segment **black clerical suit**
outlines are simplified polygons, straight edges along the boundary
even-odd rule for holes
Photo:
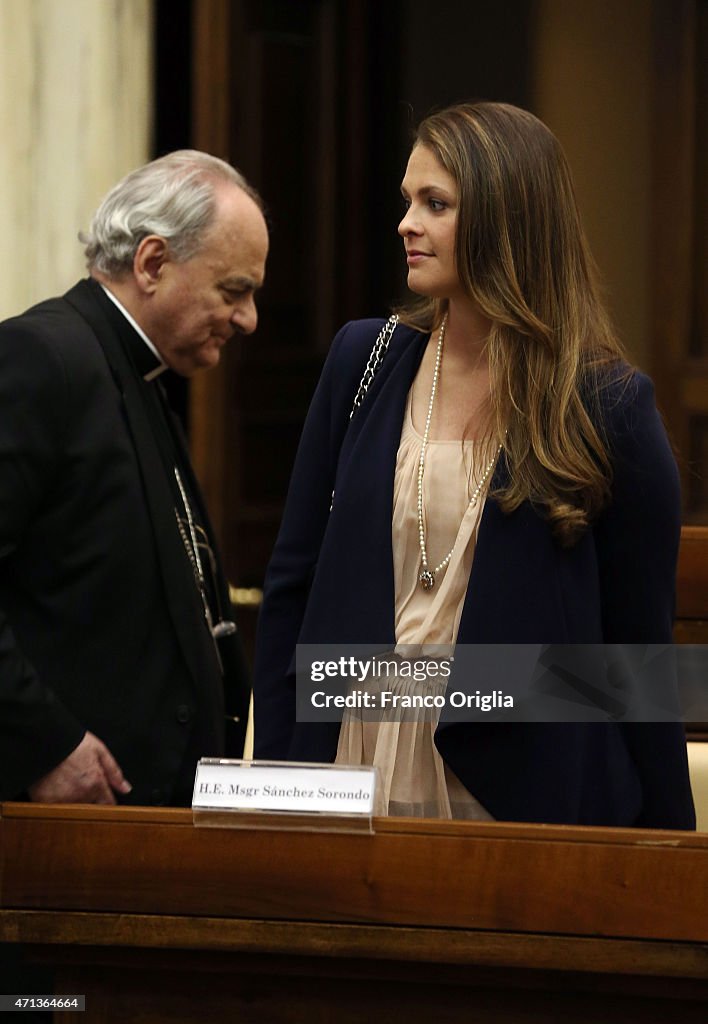
[[[0,325],[0,799],[14,799],[66,757],[89,729],[107,745],[134,787],[126,802],[145,804],[189,802],[195,761],[200,756],[241,755],[249,695],[237,636],[219,641],[219,652],[205,620],[204,607],[176,517],[187,518],[174,473],[177,465],[195,523],[209,532],[206,514],[188,458],[159,393],[160,381],[144,379],[151,351],[96,281],[82,281],[61,298],[47,301]],[[230,618],[226,583],[219,567],[210,594],[212,616]]]

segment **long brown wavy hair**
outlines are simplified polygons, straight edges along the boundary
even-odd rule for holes
[[[609,500],[612,470],[599,407],[603,382],[628,376],[624,355],[599,294],[596,272],[582,227],[567,160],[555,135],[532,114],[505,103],[459,104],[428,116],[420,125],[413,144],[428,147],[457,183],[456,267],[465,292],[492,323],[487,345],[491,384],[490,435],[502,440],[510,481],[494,495],[506,513],[528,500],[545,512],[558,539],[565,547],[574,543]],[[423,298],[398,311],[403,322],[427,334],[441,323],[447,300]]]

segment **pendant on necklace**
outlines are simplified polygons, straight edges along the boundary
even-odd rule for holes
[[[433,573],[426,569],[422,571],[419,576],[419,581],[424,591],[430,591],[434,586],[435,581],[434,578]]]

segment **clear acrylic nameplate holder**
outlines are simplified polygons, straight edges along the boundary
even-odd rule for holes
[[[378,769],[368,766],[348,766],[312,763],[204,758],[197,763],[192,806],[194,824],[198,826],[313,831],[373,833],[373,816],[378,813],[377,800],[379,790]]]

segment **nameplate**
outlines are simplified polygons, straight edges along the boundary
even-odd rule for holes
[[[193,812],[200,812],[231,812],[249,815],[249,825],[254,822],[253,814],[278,815],[277,823],[266,827],[289,827],[286,820],[291,817],[300,823],[301,816],[314,816],[318,819],[345,816],[348,820],[360,819],[363,827],[369,827],[374,808],[377,772],[373,767],[352,767],[284,762],[244,761],[217,759],[201,759],[197,766],[193,796]],[[311,822],[313,827],[322,827],[323,821]],[[235,820],[227,823],[242,824]]]

